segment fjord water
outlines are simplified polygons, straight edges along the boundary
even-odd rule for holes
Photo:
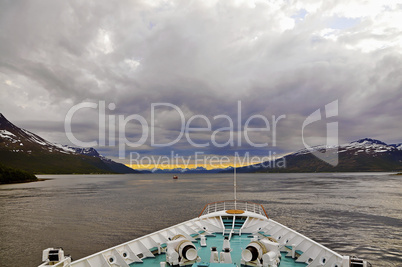
[[[155,231],[196,217],[207,202],[233,199],[232,174],[181,174],[178,180],[173,180],[171,174],[138,174],[136,175],[57,175],[39,176],[50,179],[40,182],[0,186],[0,265],[4,267],[19,266],[37,266],[41,261],[41,250],[50,247],[63,247],[66,253],[77,259]],[[269,216],[273,219],[317,241],[342,254],[359,256],[368,260],[375,266],[402,266],[402,209],[401,205],[402,187],[402,177],[383,173],[353,173],[315,174],[238,174],[238,199],[251,201],[263,204]]]

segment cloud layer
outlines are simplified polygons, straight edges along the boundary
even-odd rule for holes
[[[229,126],[224,119],[214,120],[215,115],[226,115],[236,121],[238,113],[238,101],[241,101],[243,124],[251,115],[260,114],[272,121],[272,116],[287,115],[277,126],[276,146],[272,147],[273,140],[272,131],[254,133],[251,138],[256,142],[270,142],[270,148],[257,149],[244,143],[239,147],[207,147],[204,152],[219,155],[230,153],[234,150],[264,154],[267,149],[282,153],[302,148],[301,130],[303,122],[309,114],[335,100],[339,102],[339,134],[341,143],[368,136],[391,142],[401,141],[402,87],[402,23],[401,19],[402,5],[395,1],[352,1],[339,1],[335,3],[324,1],[121,1],[49,1],[34,2],[28,1],[3,1],[0,5],[0,112],[19,125],[36,132],[53,141],[67,143],[63,125],[65,116],[71,107],[84,101],[114,103],[115,109],[107,109],[107,115],[124,115],[138,114],[150,121],[152,103],[171,103],[180,108],[187,118],[197,114],[206,116],[211,122],[212,129]],[[98,111],[87,109],[73,117],[73,131],[78,138],[88,141],[98,138]],[[166,142],[178,136],[181,122],[172,110],[166,110],[157,114],[156,128],[158,141]],[[195,149],[183,138],[173,148],[156,148],[147,143],[134,150],[150,154],[164,154],[173,149],[185,153]],[[325,142],[325,122],[320,122],[305,131],[308,140],[317,144]],[[131,122],[126,131],[127,138],[132,141],[138,140],[142,129]],[[203,143],[211,138],[211,131],[192,134],[193,139]],[[117,147],[106,147],[98,149],[109,156],[117,156]],[[229,139],[229,133],[220,133],[221,143]],[[205,128],[205,121],[198,119],[192,123]],[[255,127],[264,125],[263,120],[252,120]]]

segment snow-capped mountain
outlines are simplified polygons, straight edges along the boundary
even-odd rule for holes
[[[402,143],[389,145],[379,140],[368,138],[364,138],[350,143],[344,144],[337,146],[324,146],[326,145],[316,146],[312,147],[312,149],[323,152],[328,149],[333,150],[337,153],[343,153],[353,151],[356,155],[360,153],[370,154],[373,155],[377,153],[382,153],[399,150],[402,150]],[[307,149],[303,149],[291,154],[292,155],[299,155],[308,154],[312,152]]]
[[[31,132],[16,126],[8,120],[0,113],[0,162],[11,167],[19,168],[38,173],[131,173],[135,173],[136,171],[122,164],[113,161],[101,155],[93,148],[81,148],[58,144],[50,142]]]
[[[280,165],[275,162],[267,162],[246,167],[238,168],[238,172],[337,172],[376,171],[402,171],[402,143],[394,144],[387,144],[379,140],[368,138],[364,138],[353,142],[336,146],[316,146],[311,149],[303,149],[287,155],[275,161],[282,161]],[[313,155],[312,151],[327,152],[330,154],[338,156],[338,164],[333,166],[321,160]]]

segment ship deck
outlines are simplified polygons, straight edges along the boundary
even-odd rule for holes
[[[144,266],[167,267],[178,263],[188,267],[257,266],[257,261],[245,261],[241,259],[242,252],[252,242],[267,239],[277,244],[277,248],[272,250],[275,258],[267,260],[277,264],[277,255],[281,255],[280,267],[328,266],[333,267],[348,266],[349,258],[341,255],[289,228],[268,218],[263,206],[255,203],[234,201],[221,201],[207,204],[198,217],[138,238],[72,262],[70,267],[119,266],[132,267],[140,265]],[[210,263],[211,248],[215,246],[219,257],[222,250],[225,235],[230,239],[231,257],[231,264],[219,263]],[[181,258],[177,254],[182,252],[180,243],[174,243],[181,238],[185,242],[192,242],[199,258],[191,260]],[[206,236],[206,246],[201,247],[201,240]],[[269,252],[263,255],[270,258]],[[166,250],[169,256],[166,260]],[[226,262],[230,262],[226,257]]]
[[[217,233],[213,235],[208,235],[206,240],[207,246],[201,247],[199,238],[196,237],[196,239],[193,243],[196,247],[198,251],[198,255],[201,259],[201,262],[195,263],[191,267],[211,267],[218,266],[222,267],[227,266],[241,266],[241,255],[242,249],[246,248],[250,242],[253,236],[249,234],[233,235],[230,240],[231,250],[232,264],[214,263],[209,263],[211,251],[211,247],[216,247],[219,252],[222,250],[224,237],[221,233]],[[130,267],[147,266],[160,266],[160,262],[166,262],[166,256],[163,252],[159,256],[156,251],[155,257],[150,257],[142,259],[143,263],[133,263],[129,265]],[[288,252],[281,252],[281,261],[279,267],[303,267],[308,265],[305,263],[295,262],[295,260],[288,256]],[[166,266],[170,266],[167,263]]]

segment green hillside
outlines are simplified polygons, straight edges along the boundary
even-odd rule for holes
[[[15,169],[8,167],[6,167],[0,164],[0,184],[16,183],[27,182],[36,181],[38,180],[36,176],[28,172]]]
[[[2,150],[4,151],[0,151],[0,162],[8,166],[37,174],[70,174],[74,173],[79,174],[102,173],[117,173],[99,158],[82,155],[69,154],[53,153],[37,153],[32,155],[23,153],[18,153]]]

